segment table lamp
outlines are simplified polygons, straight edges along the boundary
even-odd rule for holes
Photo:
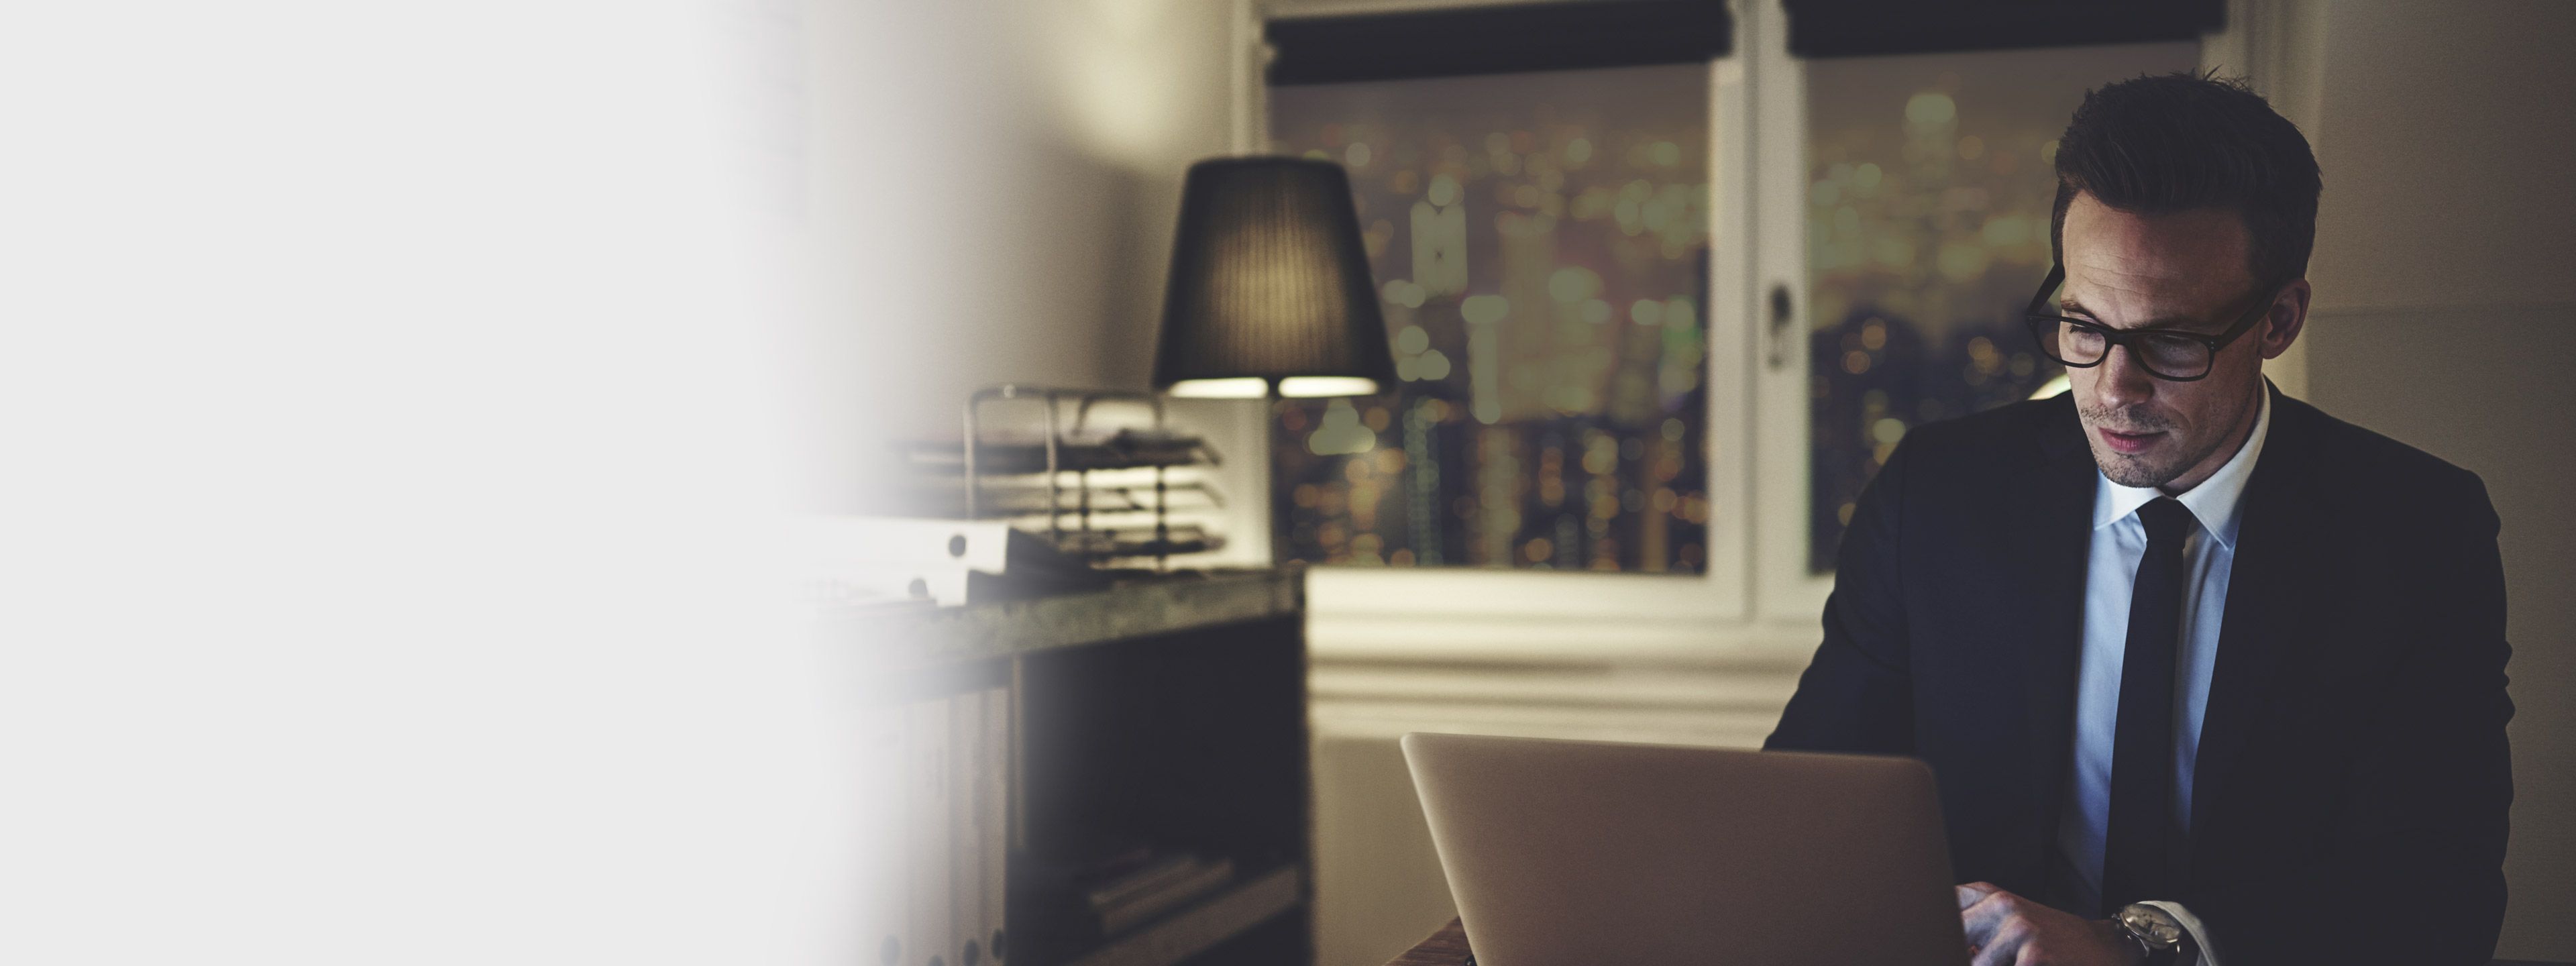
[[[1206,159],[1193,165],[1187,174],[1153,378],[1154,385],[1176,397],[1219,398],[1315,397],[1371,395],[1394,386],[1394,366],[1347,178],[1339,164],[1285,156]]]

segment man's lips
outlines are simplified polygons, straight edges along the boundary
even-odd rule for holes
[[[2117,452],[2124,453],[2136,453],[2150,447],[2163,434],[2161,431],[2145,433],[2122,433],[2100,428],[2098,431],[2107,445]]]

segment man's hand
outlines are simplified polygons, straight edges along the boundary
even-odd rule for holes
[[[2142,959],[2135,945],[2124,938],[2111,920],[2086,920],[2010,893],[1987,882],[1956,886],[1956,894],[1974,966],[2132,966]]]

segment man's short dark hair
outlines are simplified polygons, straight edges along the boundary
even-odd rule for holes
[[[2250,272],[2269,291],[2303,277],[2313,246],[2321,183],[2319,170],[2305,136],[2239,79],[2219,78],[2213,73],[2143,76],[2090,91],[2061,138],[2054,163],[2059,181],[2052,222],[2052,245],[2062,262],[2064,221],[2074,196],[2083,191],[2113,209],[2136,214],[2165,214],[2210,206],[2238,212],[2250,234]]]

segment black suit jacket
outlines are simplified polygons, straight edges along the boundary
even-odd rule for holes
[[[2246,490],[2196,768],[2186,886],[2172,897],[2201,917],[2231,966],[2311,962],[2486,963],[2501,927],[2510,782],[2504,592],[2495,513],[2476,475],[2271,391],[2271,428]],[[2071,764],[2082,603],[2097,470],[2068,394],[1914,429],[1863,493],[1841,547],[1821,645],[1766,748],[1912,754],[1935,768],[1958,881],[1987,881],[2043,899]]]

